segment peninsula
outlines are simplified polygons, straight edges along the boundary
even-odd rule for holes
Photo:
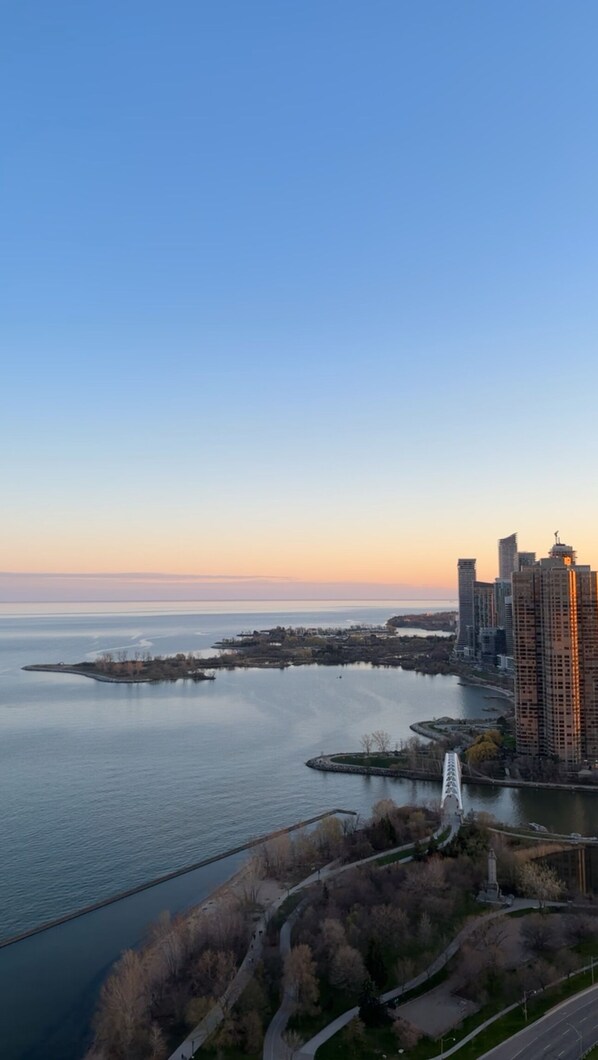
[[[216,643],[214,655],[200,659],[191,652],[162,657],[137,652],[131,659],[125,650],[115,654],[107,652],[93,660],[71,664],[57,663],[28,665],[22,669],[74,674],[117,683],[140,683],[185,680],[199,681],[213,680],[215,671],[245,668],[276,669],[307,665],[342,666],[359,663],[410,670],[429,675],[452,674],[477,683],[490,683],[508,693],[511,687],[510,679],[495,672],[480,671],[475,674],[453,658],[454,636],[450,631],[455,613],[440,613],[391,617],[384,626],[355,626],[348,628],[282,627],[244,632]],[[409,632],[402,634],[397,631],[405,620]]]
[[[85,661],[73,664],[58,663],[54,664],[33,664],[24,666],[22,670],[72,674],[88,677],[102,682],[121,683],[141,683],[175,681],[180,679],[196,681],[214,680],[214,675],[206,673],[203,668],[198,668],[198,659],[192,654],[179,653],[170,657],[153,657],[148,654],[129,659],[126,652],[119,652],[116,658],[110,653],[99,656],[93,661]]]

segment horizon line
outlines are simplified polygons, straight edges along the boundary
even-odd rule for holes
[[[40,604],[61,603],[70,604],[81,603],[98,604],[123,603],[158,604],[173,603],[177,604],[202,603],[229,603],[240,602],[244,603],[261,602],[281,603],[286,601],[291,602],[307,602],[311,601],[348,603],[352,601],[361,602],[359,597],[324,597],[313,596],[309,597],[255,597],[241,598],[159,599],[118,599],[112,600],[106,599],[98,600],[80,599],[12,600],[0,600],[0,604]],[[400,597],[393,596],[391,597],[363,597],[363,602],[370,600],[378,602],[403,602]],[[445,602],[457,602],[457,597],[442,597],[436,596],[433,598]],[[421,602],[426,603],[428,598],[422,597]],[[420,602],[415,598],[414,602]]]

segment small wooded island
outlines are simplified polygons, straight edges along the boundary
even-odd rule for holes
[[[200,659],[192,653],[180,653],[167,657],[155,657],[138,652],[130,659],[124,650],[114,654],[107,652],[95,660],[72,664],[34,664],[22,669],[75,674],[99,680],[120,683],[157,682],[183,680],[202,681],[214,679],[214,671],[244,668],[281,668],[306,665],[341,666],[358,663],[400,668],[426,674],[455,674],[467,676],[452,658],[455,616],[453,612],[391,617],[384,626],[356,626],[348,628],[283,627],[245,632],[215,644],[219,654]],[[401,635],[397,630],[401,628],[424,630],[431,625],[430,635],[408,633]],[[493,679],[498,685],[504,681],[496,674]]]
[[[128,658],[127,652],[120,650],[116,656],[108,652],[100,656],[96,660],[70,664],[34,664],[23,667],[23,670],[65,673],[85,676],[101,681],[116,683],[140,683],[176,681],[180,679],[196,681],[214,680],[214,675],[205,673],[204,669],[198,669],[198,659],[192,654],[179,653],[170,657],[153,657],[148,654],[136,654],[134,658]]]

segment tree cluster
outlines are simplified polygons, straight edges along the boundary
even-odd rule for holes
[[[468,906],[468,897],[478,875],[466,857],[446,858],[436,856],[406,865],[398,863],[381,870],[367,866],[345,871],[311,897],[301,915],[294,933],[297,945],[312,962],[311,967],[320,997],[329,999],[341,992],[348,1004],[360,1000],[363,1020],[375,1019],[374,1002],[377,994],[389,986],[407,982],[431,962],[453,934]],[[353,1044],[359,1040],[359,1027],[353,1026],[350,1032]]]
[[[506,1004],[541,990],[579,968],[583,960],[571,947],[590,938],[598,939],[598,920],[591,917],[565,916],[557,917],[539,913],[532,913],[518,921],[520,942],[523,952],[523,959],[503,946],[509,926],[506,921],[482,921],[476,931],[462,947],[459,954],[455,992],[483,1005],[498,994]]]
[[[365,822],[361,828],[350,833],[345,837],[344,856],[345,860],[352,861],[408,843],[421,841],[435,830],[439,822],[438,811],[429,807],[412,805],[399,806],[391,799],[381,799],[374,805],[371,819]]]
[[[483,731],[474,741],[464,754],[469,765],[479,766],[484,763],[499,758],[503,741],[503,737],[501,733],[498,729]]]
[[[86,1060],[162,1060],[167,1054],[167,1039],[173,1031],[183,1032],[204,1016],[232,979],[246,949],[248,928],[236,905],[231,902],[209,915],[194,913],[172,919],[166,912],[153,927],[145,947],[137,951],[125,951],[102,987],[94,1023],[94,1043]]]
[[[256,851],[252,859],[257,877],[289,882],[304,878],[313,870],[338,857],[343,853],[349,836],[356,826],[353,818],[340,820],[336,817],[330,816],[320,821],[315,828],[310,831],[303,829],[283,834],[265,842]]]
[[[178,653],[173,656],[152,656],[148,653],[135,652],[131,659],[125,649],[116,653],[106,652],[98,656],[93,664],[81,664],[81,668],[95,670],[102,674],[121,679],[157,681],[175,681],[182,678],[200,680],[205,678],[205,673],[198,664],[198,660],[193,653]]]

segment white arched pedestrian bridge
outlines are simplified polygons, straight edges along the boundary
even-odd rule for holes
[[[443,777],[441,801],[441,814],[444,824],[457,825],[461,823],[463,812],[461,781],[461,764],[457,753],[453,751],[445,753],[443,769]]]

